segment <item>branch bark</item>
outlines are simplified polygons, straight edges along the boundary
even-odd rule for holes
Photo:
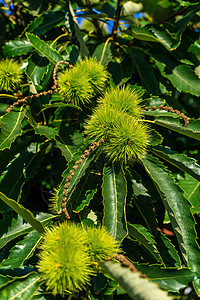
[[[93,17],[92,21],[97,31],[98,36],[101,41],[105,41],[105,40],[101,31],[100,26],[99,28],[99,24],[96,18],[95,20]],[[91,0],[86,0],[86,4],[89,11],[92,12],[93,12],[92,7],[90,1]]]
[[[122,0],[118,0],[116,13],[114,21],[114,25],[112,31],[112,37],[114,41],[116,40],[117,30],[118,29],[120,16],[123,3],[122,4]]]

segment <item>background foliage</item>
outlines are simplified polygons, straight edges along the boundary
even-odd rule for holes
[[[101,265],[107,273],[96,275],[87,291],[73,296],[85,299],[140,299],[136,288],[142,284],[143,288],[141,292],[143,299],[149,299],[149,288],[157,295],[152,299],[162,299],[169,298],[163,289],[170,294],[181,299],[197,299],[200,292],[199,212],[200,186],[199,146],[200,134],[200,106],[199,102],[200,90],[200,37],[199,33],[200,5],[198,1],[169,0],[113,1],[44,1],[12,1],[8,0],[1,3],[0,34],[1,58],[15,58],[20,64],[23,74],[23,83],[9,91],[1,90],[0,99],[1,128],[0,135],[0,210],[1,214],[0,229],[1,238],[0,243],[0,293],[3,299],[60,299],[45,291],[45,286],[40,285],[40,276],[36,267],[38,250],[45,227],[63,220],[65,215],[52,213],[49,204],[54,188],[58,188],[58,212],[61,207],[63,187],[70,170],[87,146],[83,133],[85,121],[91,114],[97,100],[83,108],[62,102],[58,92],[31,98],[6,113],[7,108],[19,99],[49,90],[53,84],[53,71],[56,64],[63,59],[73,65],[79,60],[89,56],[97,59],[109,72],[108,86],[114,87],[128,84],[143,93],[143,108],[166,104],[189,116],[189,125],[185,128],[183,120],[176,115],[162,110],[143,110],[144,120],[151,126],[151,144],[146,155],[140,163],[116,165],[97,150],[93,152],[73,177],[73,184],[67,197],[67,204],[71,219],[86,226],[103,224],[120,243],[124,255],[129,258],[140,272],[147,275],[145,279],[117,264],[102,261]]]

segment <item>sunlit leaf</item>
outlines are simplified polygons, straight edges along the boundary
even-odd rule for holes
[[[120,242],[122,241],[127,234],[126,216],[125,212],[125,208],[127,193],[127,185],[123,169],[120,167],[112,163],[113,164],[106,163],[104,168],[103,175],[103,183],[102,188],[103,198],[104,212],[103,223],[114,238]]]

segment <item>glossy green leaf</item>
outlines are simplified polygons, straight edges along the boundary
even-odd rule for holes
[[[13,160],[16,154],[17,155],[19,153],[30,144],[32,137],[28,136],[22,135],[22,139],[18,140],[18,139],[11,145],[10,149],[7,149],[0,151],[0,163],[1,161],[0,168],[0,174],[5,170],[9,162]]]
[[[40,167],[45,155],[45,146],[40,149],[37,144],[32,144],[27,148],[22,150],[16,157],[9,165],[6,169],[6,173],[0,182],[0,191],[8,197],[18,202],[24,185],[29,179],[34,177],[37,173]]]
[[[62,56],[54,49],[45,42],[38,37],[33,34],[29,33],[26,33],[26,35],[29,41],[36,50],[43,55],[49,59],[53,64],[57,64],[59,61],[64,60]]]
[[[0,243],[0,248],[4,247],[7,243],[18,237],[22,235],[24,235],[34,230],[30,223],[25,223],[22,216],[18,215],[16,219],[13,217],[9,219],[1,220],[0,223],[0,236],[1,234]],[[38,221],[39,222],[44,226],[50,223],[53,218],[55,218],[56,217],[48,213],[44,213],[42,212],[35,216]]]
[[[196,13],[198,12],[200,8],[199,4],[198,4],[189,8],[186,12],[184,16],[182,16],[182,18],[178,20],[175,26],[175,31],[176,41],[174,43],[173,48],[176,49],[179,45],[181,41],[181,37],[186,28],[188,24]]]
[[[33,128],[36,134],[43,135],[47,137],[47,139],[51,140],[51,139],[55,138],[55,137],[57,133],[56,129],[49,126],[41,125],[36,122],[32,114],[30,109],[28,109],[26,113],[26,117],[27,117],[30,124]]]
[[[91,154],[84,159],[83,159],[82,163],[78,165],[78,169],[76,170],[74,170],[74,174],[71,180],[70,181],[70,185],[68,189],[68,193],[66,196],[66,201],[67,203],[72,200],[71,199],[72,195],[75,191],[80,180],[85,173],[91,162],[96,158],[98,154],[98,150],[94,150]],[[63,179],[61,183],[58,195],[58,199],[57,203],[58,211],[60,210],[62,202],[62,200],[65,182],[70,170],[72,170],[73,166],[74,166],[76,161],[79,160],[80,160],[82,152],[78,152],[73,156],[73,160],[69,163],[68,167],[64,172],[62,175]]]
[[[7,42],[3,48],[3,53],[5,57],[13,57],[28,54],[29,51],[32,50],[33,47],[32,47],[31,43],[26,40],[21,39],[19,40],[14,40]]]
[[[157,96],[152,96],[149,98],[145,99],[145,105],[149,107],[149,108],[153,106],[157,106],[158,107],[160,105],[165,105],[165,101],[164,99]],[[148,112],[148,113],[152,111],[149,111],[143,110],[143,114],[144,112]],[[155,112],[154,110],[153,112]],[[160,112],[162,112],[161,110]]]
[[[92,286],[91,289],[91,300],[102,300],[100,299],[107,300],[113,300],[116,294],[115,292],[119,286],[116,282],[112,280],[107,278],[107,281],[105,286],[103,290],[102,289],[100,293],[100,290],[97,285],[94,287],[97,287],[95,290]],[[99,287],[103,286],[102,285],[102,284],[103,283],[99,282]],[[101,278],[99,278],[99,280],[100,282]],[[102,274],[100,274],[101,276],[102,277]],[[98,294],[98,295],[95,294],[99,293]],[[105,279],[105,276],[104,277]]]
[[[66,160],[71,161],[72,158],[74,153],[82,146],[83,141],[83,137],[81,133],[71,127],[67,127],[65,126],[65,122],[62,116],[62,114],[57,114],[58,119],[55,118],[53,123],[57,128],[59,130],[58,135],[55,139],[55,147],[57,147],[61,150],[62,154],[66,159]],[[64,109],[63,114],[66,112]]]
[[[168,294],[164,291],[158,288],[158,285],[146,278],[141,278],[139,272],[133,272],[129,269],[126,267],[121,266],[120,264],[111,262],[112,261],[108,261],[106,262],[101,262],[99,263],[102,268],[118,283],[119,283],[122,288],[126,291],[131,298],[131,299],[138,300],[162,300],[173,299],[172,297],[168,296]]]
[[[139,40],[154,42],[159,42],[159,40],[158,38],[154,36],[154,34],[147,29],[143,27],[136,27],[136,26],[126,30],[125,29],[124,33],[129,35]]]
[[[124,239],[127,234],[126,215],[125,209],[127,193],[127,184],[126,180],[122,166],[118,166],[113,163],[106,163],[104,167],[103,174],[103,182],[102,189],[104,210],[103,223],[110,233],[116,240],[120,242]]]
[[[31,32],[35,34],[36,35],[40,36],[44,34],[50,30],[50,29],[63,24],[64,25],[65,16],[64,12],[60,11],[49,11],[48,14],[39,15],[34,21],[31,21],[26,29],[26,32]]]
[[[61,151],[63,155],[66,159],[68,161],[70,161],[72,158],[73,153],[71,151],[68,145],[64,143],[62,139],[59,137],[55,139],[55,147],[59,148]]]
[[[75,16],[71,3],[68,3],[68,10],[65,16],[67,22],[65,23],[69,23],[69,25],[68,27],[70,30],[75,39],[78,41],[80,49],[80,53],[82,57],[83,58],[89,56],[89,51],[83,38],[82,32],[80,30],[78,24],[75,19]]]
[[[28,32],[32,32],[33,34],[35,29],[36,30],[40,25],[41,23],[42,25],[45,16],[42,14],[34,18],[34,20],[30,21],[30,22],[25,29],[23,33]]]
[[[156,146],[160,144],[162,144],[163,140],[163,138],[161,134],[156,131],[152,129],[151,128],[150,136],[151,134],[151,139],[150,143],[151,141],[151,146]]]
[[[71,208],[78,213],[79,212],[84,209],[84,207],[89,205],[90,201],[92,200],[94,196],[97,191],[98,186],[101,180],[101,176],[93,173],[89,173],[89,172],[82,177],[79,183],[78,183],[74,192],[72,195],[70,200]]]
[[[44,73],[43,81],[42,79],[42,85],[45,90],[48,90],[49,88],[49,83],[52,79],[53,73],[55,66],[52,62],[49,62],[49,65],[47,67],[47,71],[48,72]],[[55,92],[52,94],[52,98],[53,96]]]
[[[26,74],[33,83],[36,86],[40,84],[40,82],[44,75],[47,71],[48,68],[47,67],[49,63],[49,60],[45,57],[40,55],[36,52],[34,52],[28,59],[27,58],[28,64],[26,68]]]
[[[4,300],[12,299],[19,300],[23,299],[24,300],[28,300],[32,298],[32,297],[39,287],[40,282],[40,278],[38,273],[36,272],[32,272],[27,275],[20,277],[16,277],[9,281],[4,285],[0,287],[0,291],[1,299]]]
[[[159,42],[163,45],[168,49],[171,50],[172,45],[173,41],[172,36],[170,36],[168,32],[162,27],[158,25],[154,24],[152,24],[149,28],[150,31],[153,32],[154,36],[158,39],[158,43]]]
[[[173,117],[165,116],[156,117],[154,123],[159,125],[177,132],[184,135],[195,139],[200,140],[200,121],[199,119],[195,120],[191,119],[189,121],[189,125],[186,127],[184,127],[183,122],[180,118],[172,116]]]
[[[95,51],[93,52],[92,57],[98,59],[96,60],[104,66],[107,66],[113,55],[112,52],[112,43],[106,42],[108,43],[102,43],[96,47]]]
[[[192,212],[198,214],[200,213],[200,200],[199,202],[200,196],[200,181],[191,176],[187,174],[183,177],[179,175],[178,176],[177,178],[179,186],[181,187],[184,192],[185,197],[187,198],[192,205]]]
[[[190,53],[194,54],[194,56],[195,54],[198,60],[200,59],[200,38],[198,33],[196,32],[190,31],[186,31],[184,34],[183,38],[182,36],[183,42],[185,42],[185,39],[189,45],[186,50]]]
[[[3,260],[0,265],[0,268],[7,268],[5,269],[14,268],[18,268],[22,266],[24,262],[28,259],[33,255],[36,248],[42,239],[41,235],[36,231],[34,230],[27,234],[23,240],[19,242],[12,248],[8,257],[8,258]]]
[[[161,73],[162,76],[170,80],[172,84],[178,91],[183,92],[190,93],[194,95],[199,96],[200,94],[200,80],[193,70],[187,65],[179,62],[174,54],[169,52],[165,48],[158,45],[156,48],[150,47],[149,51],[150,55],[154,58],[156,64]]]
[[[138,73],[143,84],[146,90],[147,90],[149,94],[157,94],[158,92],[158,83],[156,79],[152,68],[150,64],[146,61],[145,57],[142,52],[134,49],[135,48],[130,48],[129,51],[130,54],[133,59],[134,62],[138,71]]]
[[[9,281],[12,280],[12,277],[7,275],[8,276],[5,276],[1,274],[0,275],[0,287]]]
[[[48,4],[49,4],[48,1],[44,0],[36,0],[32,1],[22,1],[25,6],[26,4],[26,6],[29,11],[33,16],[37,16],[43,12],[46,12],[47,11],[49,7]],[[21,1],[22,0],[18,1],[21,2]]]
[[[192,282],[196,274],[194,273],[189,269],[183,268],[178,270],[174,268],[164,268],[159,265],[147,265],[136,263],[134,263],[135,267],[144,274],[145,274],[161,287],[169,292],[173,292],[176,293],[180,291],[182,289],[186,288],[190,282]]]
[[[200,272],[200,249],[198,245],[196,240],[195,221],[192,215],[191,210],[191,205],[189,201],[184,197],[183,192],[178,185],[174,182],[173,178],[168,175],[163,168],[162,164],[155,158],[154,158],[149,155],[144,159],[142,160],[145,168],[148,174],[154,183],[158,191],[167,211],[181,250],[185,264],[189,267],[194,271]]]
[[[174,151],[170,150],[170,148],[162,146],[159,146],[151,148],[151,152],[155,154],[157,156],[161,158],[169,163],[173,165],[182,171],[188,173],[199,181],[200,181],[200,165],[198,165],[195,159],[187,156],[185,154],[175,153]]]
[[[7,197],[2,193],[0,191],[0,199],[10,207],[18,214],[36,230],[40,233],[38,234],[42,234],[44,230],[44,228],[41,222],[35,218],[31,212],[20,204],[19,204],[15,201],[14,200]]]
[[[155,241],[150,233],[146,228],[141,225],[137,224],[133,224],[127,223],[128,225],[128,230],[129,234],[141,244],[142,244],[142,246],[146,248],[146,249],[158,262],[163,263],[163,262],[158,250],[157,249]]]
[[[157,224],[155,212],[153,211],[154,205],[153,201],[146,188],[144,185],[143,179],[139,176],[139,174],[130,168],[130,172],[129,173],[132,189],[133,191],[131,207],[133,207],[134,211],[136,211],[138,216],[141,216],[142,220],[142,222],[145,222],[147,229],[152,233],[154,237],[157,236]]]
[[[181,268],[182,266],[181,258],[180,257],[174,245],[166,235],[162,233],[160,233],[157,237],[156,239],[158,251],[159,251],[162,258],[164,262],[166,267],[174,267]]]
[[[200,89],[199,84],[200,86],[200,80],[193,70],[191,70],[189,66],[182,64],[180,64],[171,68],[166,64],[156,61],[157,66],[159,69],[162,75],[163,76],[170,80],[173,85],[177,90],[181,92],[190,93],[196,96],[200,96]]]
[[[25,110],[22,105],[20,108],[18,108],[11,110],[11,111],[0,118],[0,150],[7,149],[9,149],[13,141],[22,133],[21,128],[21,124],[24,118],[26,110]]]

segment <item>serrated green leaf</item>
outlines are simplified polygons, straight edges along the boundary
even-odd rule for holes
[[[165,101],[164,99],[157,96],[151,96],[151,97],[144,100],[145,101],[145,105],[149,107],[149,108],[153,106],[157,106],[158,107],[160,105],[165,105]],[[145,112],[152,112],[150,111],[142,110]]]
[[[172,36],[170,36],[168,32],[162,27],[156,24],[151,24],[151,26],[149,28],[150,31],[153,32],[154,36],[158,39],[158,43],[159,42],[163,45],[168,49],[171,50],[172,45],[173,41]]]
[[[5,269],[14,268],[18,268],[22,266],[24,262],[32,256],[36,248],[42,239],[41,235],[36,231],[34,230],[27,234],[23,240],[19,242],[11,249],[10,254],[7,259],[5,259],[1,262],[0,267],[1,268]]]
[[[180,118],[172,116],[173,117],[165,116],[161,116],[159,117],[155,117],[157,118],[153,121],[154,123],[162,126],[177,132],[179,133],[195,139],[200,140],[200,121],[199,119],[195,120],[191,119],[189,121],[189,125],[186,127],[185,127],[180,123],[183,123],[184,122],[180,120]]]
[[[82,210],[83,210],[85,206],[88,206],[90,202],[93,198],[96,192],[97,192],[97,188],[101,180],[101,176],[93,173],[89,173],[89,171],[86,175],[81,178],[79,183],[78,183],[74,192],[71,197],[70,202],[72,210],[78,213]]]
[[[0,275],[0,287],[9,281],[12,280],[12,277],[7,275],[8,276],[5,276],[1,274]]]
[[[162,300],[173,299],[172,297],[168,296],[166,292],[158,288],[158,286],[147,278],[141,278],[139,272],[133,272],[129,269],[127,267],[123,267],[119,264],[108,261],[106,262],[101,262],[99,263],[102,268],[112,276],[115,281],[119,283],[122,288],[128,293],[131,298],[131,299],[138,300]]]
[[[47,137],[47,139],[51,140],[52,139],[57,135],[57,133],[56,129],[48,126],[38,124],[33,117],[33,116],[30,109],[29,108],[26,112],[26,117],[27,117],[30,124],[33,128],[36,134],[43,135]]]
[[[9,165],[6,170],[5,174],[0,182],[0,191],[7,196],[18,202],[24,185],[29,179],[34,177],[37,173],[39,167],[40,167],[45,155],[45,146],[39,149],[37,144],[32,144],[27,148],[22,150],[16,157]]]
[[[9,242],[18,237],[22,235],[24,235],[30,232],[35,229],[29,223],[25,223],[22,216],[18,215],[16,219],[13,216],[11,219],[7,219],[0,221],[0,227],[1,231],[0,232],[1,236],[0,241],[0,249],[6,245]],[[41,212],[37,215],[36,216],[36,220],[42,224],[44,226],[50,222],[56,216],[54,216],[50,214]]]
[[[26,33],[26,35],[28,39],[34,48],[39,52],[50,60],[53,64],[57,64],[59,61],[64,60],[62,56],[54,49],[45,42],[38,37],[33,34],[29,33]]]
[[[184,177],[183,177],[179,175],[178,176],[177,178],[179,186],[181,187],[184,192],[185,197],[187,198],[192,205],[192,212],[198,214],[200,213],[200,200],[199,202],[200,196],[200,181],[191,176],[186,173]]]
[[[66,160],[71,161],[72,158],[74,153],[82,146],[83,142],[83,137],[81,133],[75,130],[71,127],[66,127],[65,125],[65,121],[62,115],[59,117],[61,118],[57,119],[54,118],[54,122],[53,123],[57,128],[59,130],[58,135],[59,136],[55,138],[55,147],[57,147],[61,150],[62,154],[66,159]]]
[[[44,34],[50,30],[50,29],[63,24],[64,26],[65,14],[65,13],[61,11],[49,11],[48,14],[43,14],[45,15],[40,16],[30,23],[27,29],[26,28],[26,32],[31,32],[35,34],[36,35],[40,36]]]
[[[24,118],[26,110],[25,110],[22,105],[20,108],[16,108],[12,110],[0,118],[0,150],[9,149],[12,143],[22,132],[21,129],[21,124]]]
[[[156,79],[152,68],[145,58],[145,57],[141,51],[130,48],[129,51],[130,54],[133,59],[137,69],[140,77],[145,89],[147,90],[149,94],[157,94],[158,92],[158,83]]]
[[[69,22],[69,26],[72,33],[74,35],[78,42],[79,43],[81,56],[84,58],[89,56],[89,51],[83,38],[82,32],[80,30],[78,25],[76,21],[73,20],[75,20],[75,16],[71,3],[70,3],[66,5],[68,5],[68,11],[65,17],[66,17],[67,21]]]
[[[170,80],[172,84],[178,91],[183,92],[190,93],[194,95],[199,96],[200,94],[200,80],[193,70],[187,65],[179,62],[179,61],[174,54],[169,52],[165,48],[158,45],[156,48],[150,47],[149,51],[150,55],[154,58],[155,62],[163,77],[164,77]]]
[[[127,223],[128,229],[129,234],[135,239],[137,240],[137,242],[141,244],[146,248],[150,255],[152,255],[158,262],[163,263],[163,261],[158,250],[157,249],[155,241],[152,236],[150,232],[148,232],[146,228],[141,225],[137,224],[133,224]]]
[[[151,139],[150,143],[151,141],[151,146],[156,146],[160,144],[162,144],[163,140],[163,138],[161,134],[156,131],[152,129],[151,128],[150,136],[151,134]]]
[[[46,57],[43,56],[38,54],[39,53],[35,52],[27,59],[28,63],[28,64],[26,68],[26,74],[33,83],[35,86],[39,85],[41,80],[46,72],[47,72],[49,61]]]
[[[175,247],[170,240],[171,239],[168,239],[166,235],[162,233],[160,233],[157,237],[156,239],[158,251],[159,251],[162,258],[164,262],[166,267],[174,267],[181,268],[182,266],[181,260]]]
[[[183,192],[178,185],[174,182],[173,178],[168,175],[163,169],[162,165],[157,159],[152,157],[149,155],[144,159],[142,161],[147,172],[150,177],[154,183],[158,191],[167,211],[170,218],[173,229],[176,236],[186,265],[192,269],[193,271],[200,272],[200,249],[198,245],[196,240],[195,221],[192,215],[191,210],[191,205],[188,200],[184,197]]]
[[[20,204],[19,204],[15,201],[14,200],[7,197],[2,193],[0,191],[0,199],[9,206],[18,214],[23,217],[23,219],[27,221],[31,226],[41,234],[44,232],[44,228],[41,222],[35,218],[31,212]]]
[[[104,210],[103,223],[110,233],[116,240],[120,242],[124,239],[127,234],[127,229],[125,207],[126,203],[127,191],[127,184],[126,180],[122,166],[118,166],[113,163],[106,163],[104,167],[103,174],[103,182],[102,189]]]
[[[195,159],[187,156],[184,154],[176,153],[169,148],[167,147],[162,146],[159,146],[151,148],[151,152],[155,154],[157,156],[163,159],[169,163],[173,165],[182,171],[187,173],[195,178],[199,181],[200,181],[200,165],[198,165]]]
[[[139,40],[154,42],[159,42],[159,39],[152,34],[147,28],[142,27],[138,27],[134,26],[135,27],[131,27],[131,29],[128,29],[124,31],[124,33],[129,35]]]
[[[30,144],[32,137],[30,136],[22,135],[22,137],[19,141],[18,139],[11,145],[10,149],[6,149],[2,151],[0,151],[0,163],[1,161],[0,168],[0,174],[5,170],[8,163],[14,159],[15,155],[16,155],[19,153]]]
[[[42,25],[45,16],[43,15],[45,14],[41,14],[41,15],[35,17],[35,19],[30,22],[25,29],[24,32],[30,32],[34,33],[34,30],[38,28],[41,23]]]
[[[48,9],[49,8],[48,5],[49,4],[48,1],[44,0],[36,0],[32,1],[21,1],[25,3],[23,5],[27,8],[28,8],[29,13],[30,13],[34,16],[38,16],[40,14],[45,11],[45,13]]]
[[[141,216],[142,220],[142,222],[145,222],[146,226],[151,233],[156,237],[157,235],[157,224],[155,212],[153,211],[154,205],[152,199],[149,194],[145,186],[144,185],[143,179],[138,175],[138,173],[131,169],[130,170],[129,174],[133,193],[132,197],[133,197],[131,205],[137,213],[138,216]]]
[[[94,150],[92,153],[84,159],[83,159],[82,163],[78,165],[78,169],[76,170],[74,170],[74,174],[71,180],[70,181],[70,185],[68,189],[68,193],[66,196],[66,203],[68,203],[71,199],[72,194],[73,194],[76,189],[77,185],[82,177],[85,173],[90,164],[98,155],[99,150]],[[64,171],[62,175],[63,179],[61,183],[58,195],[58,198],[57,205],[59,211],[61,208],[62,201],[65,182],[70,170],[72,170],[73,166],[74,166],[76,161],[79,160],[82,153],[81,152],[77,152],[73,157],[73,160],[69,163],[68,168]]]
[[[3,48],[3,53],[5,57],[13,57],[27,54],[33,48],[31,44],[26,40],[21,39],[19,40],[14,40],[7,42]]]
[[[162,288],[168,291],[169,292],[176,293],[180,291],[182,289],[186,288],[190,282],[192,282],[196,274],[194,273],[189,269],[183,268],[178,270],[174,268],[163,268],[162,266],[158,265],[145,265],[137,263],[134,263],[135,267],[144,274],[146,274],[152,281],[156,283]]]
[[[167,64],[156,61],[156,64],[160,71],[162,75],[163,76],[170,80],[173,85],[177,90],[181,92],[190,93],[196,96],[200,96],[200,80],[193,70],[191,70],[189,66],[182,64],[177,65],[172,68],[169,67],[169,63],[167,66]]]
[[[195,31],[186,31],[183,36],[182,39],[183,39],[183,43],[185,43],[189,44],[187,48],[188,48],[187,50],[188,52],[193,54],[196,55],[197,59],[200,60],[200,40],[199,33],[198,33]]]
[[[189,8],[186,12],[186,13],[182,18],[178,20],[175,26],[175,32],[176,40],[173,45],[173,49],[176,49],[179,45],[181,41],[181,37],[186,28],[188,24],[191,20],[194,15],[199,11],[200,5],[198,4]]]
[[[112,49],[112,43],[106,42],[108,43],[102,43],[96,47],[95,51],[93,52],[92,57],[97,59],[97,61],[104,66],[107,66],[113,55],[112,52],[111,47]]]
[[[38,273],[36,272],[32,272],[27,275],[20,277],[16,277],[12,280],[8,282],[4,285],[0,287],[0,291],[1,299],[4,300],[9,300],[13,299],[18,300],[24,299],[22,300],[30,300],[39,287],[40,282],[40,277]]]

